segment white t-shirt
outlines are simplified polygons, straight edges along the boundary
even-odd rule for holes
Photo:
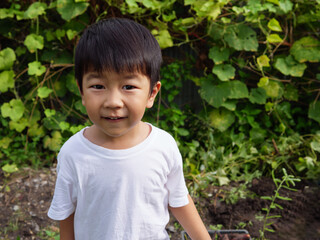
[[[169,220],[168,204],[172,207],[181,207],[188,204],[188,191],[185,184],[182,166],[182,158],[175,141],[167,132],[151,125],[152,130],[149,136],[141,143],[131,148],[122,150],[110,150],[94,144],[83,136],[84,129],[74,135],[63,145],[58,156],[57,177],[54,195],[48,214],[49,217],[55,220],[64,220],[75,211],[74,226],[76,240],[132,240],[153,239],[158,240],[169,239],[165,227]]]

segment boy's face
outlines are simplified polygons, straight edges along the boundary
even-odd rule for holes
[[[82,102],[86,109],[89,117],[98,131],[100,139],[102,137],[108,140],[125,136],[132,137],[132,133],[139,134],[138,129],[146,108],[151,108],[154,102],[155,97],[160,89],[161,85],[159,81],[153,88],[150,95],[150,81],[145,75],[138,73],[118,73],[111,71],[105,71],[101,74],[88,71],[83,77],[83,81]]]

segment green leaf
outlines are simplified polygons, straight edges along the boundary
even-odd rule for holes
[[[246,25],[242,24],[238,24],[240,25],[234,25],[227,27],[224,37],[225,41],[227,42],[229,46],[237,50],[253,51],[257,51],[258,46],[258,42],[255,31]]]
[[[68,29],[66,33],[69,40],[71,40],[77,35],[77,31],[70,29]]]
[[[235,115],[230,111],[223,108],[221,109],[214,109],[209,115],[210,121],[210,125],[222,132],[223,132],[227,129],[234,123],[235,119]]]
[[[78,16],[85,12],[89,5],[89,3],[83,2],[75,2],[72,0],[57,0],[57,10],[61,16],[64,20],[69,21],[77,16]]]
[[[269,83],[269,78],[267,77],[264,77],[260,78],[260,79],[257,85],[259,87],[263,87],[268,85]]]
[[[3,117],[8,117],[12,120],[14,121],[18,121],[23,115],[25,108],[23,102],[19,99],[13,99],[8,103],[4,103],[1,107],[1,113]]]
[[[290,50],[290,54],[293,55],[296,60],[301,63],[308,61],[313,62],[319,62],[320,60],[320,41],[310,36],[308,36],[300,39],[294,42],[294,43]]]
[[[167,29],[164,29],[160,30],[152,30],[152,34],[154,35],[160,46],[163,49],[174,46],[173,45],[173,41],[172,38],[170,34]]]
[[[226,102],[228,98],[231,99],[236,99],[247,98],[249,94],[248,95],[248,90],[245,84],[237,80],[223,83],[221,84],[215,85],[209,81],[207,80],[203,82],[202,81],[200,92],[201,97],[205,100],[211,105],[217,108],[221,106]]]
[[[287,13],[292,10],[293,6],[293,3],[289,0],[279,0],[279,6],[281,10],[285,13]]]
[[[9,71],[4,71],[0,73],[0,80],[1,78],[0,85],[0,92],[2,92],[3,93],[8,91],[8,89],[13,88],[15,83],[14,78],[15,75],[13,71],[11,70]]]
[[[46,136],[43,140],[44,147],[50,149],[52,151],[58,151],[60,148],[62,144],[62,137],[60,132],[58,131],[53,131],[51,135],[53,137]]]
[[[278,69],[282,74],[286,75],[290,75],[296,77],[302,77],[304,73],[304,71],[307,67],[308,66],[304,63],[300,63],[294,60],[295,59],[291,56],[293,55],[290,55],[284,58],[277,58],[274,65],[276,69]]]
[[[51,92],[52,94],[53,90],[48,88],[49,87],[40,87],[42,88],[38,88],[37,93],[38,91],[38,96],[42,99],[47,98],[50,94]]]
[[[0,143],[0,148],[3,149],[8,149],[8,148],[12,142],[13,140],[12,138],[5,136],[1,138]]]
[[[267,97],[265,89],[258,87],[260,88],[255,88],[251,89],[250,96],[249,95],[249,100],[251,103],[264,104],[266,103]]]
[[[47,7],[46,3],[36,2],[34,2],[34,3],[30,5],[26,11],[24,13],[24,18],[27,19],[33,19],[41,15],[45,14],[45,9],[46,11]]]
[[[46,71],[46,67],[42,65],[41,64],[41,63],[37,61],[33,61],[35,62],[28,63],[28,75],[33,75],[40,76]]]
[[[311,102],[309,105],[308,116],[309,118],[314,120],[318,122],[319,124],[320,122],[320,101],[316,101],[318,102]]]
[[[220,64],[229,59],[230,53],[230,49],[228,48],[222,48],[215,46],[209,50],[209,55],[208,53],[209,58],[213,60],[215,64]]]
[[[269,65],[270,60],[266,55],[262,55],[257,58],[257,63],[259,67],[260,68],[262,69],[264,67],[270,67],[270,63]]]
[[[284,97],[288,100],[293,101],[298,101],[299,97],[298,89],[296,88],[291,84],[287,85],[286,85],[284,93]]]
[[[230,95],[227,97],[230,99],[238,99],[247,98],[249,97],[249,93],[247,87],[243,82],[236,80],[235,80],[225,83],[225,84],[230,90]]]
[[[39,124],[33,124],[29,127],[28,132],[29,136],[32,137],[40,137],[38,138],[45,136],[45,131],[43,126],[39,126]]]
[[[23,117],[24,118],[22,118],[17,121],[11,121],[9,122],[9,126],[11,130],[16,130],[16,131],[21,133],[29,124],[29,123],[28,119],[27,119]]]
[[[315,140],[311,142],[310,145],[313,150],[316,151],[320,153],[320,141],[317,141]]]
[[[268,196],[262,196],[259,198],[266,200],[272,200],[272,197]]]
[[[1,8],[0,11],[0,19],[11,18],[15,17],[14,16],[14,11],[11,9]]]
[[[10,174],[18,171],[18,169],[16,165],[17,164],[5,164],[2,168],[3,171]]]
[[[270,43],[280,43],[284,40],[277,34],[271,34],[267,36],[267,41]]]
[[[80,94],[78,86],[75,79],[74,74],[75,73],[71,72],[69,73],[65,76],[66,80],[66,85],[68,90],[74,94],[78,96],[80,96]]]
[[[276,98],[281,97],[283,93],[283,89],[281,87],[278,83],[274,81],[271,81],[268,83],[269,84],[262,87],[266,92],[266,95],[269,97]]]
[[[24,44],[28,49],[31,52],[29,53],[33,53],[38,49],[43,49],[44,45],[44,40],[42,36],[40,35],[33,34],[29,34],[26,38],[24,42]]]
[[[16,61],[16,56],[14,50],[10,48],[6,48],[1,51],[0,52],[0,70],[5,70],[9,69],[13,66],[15,59]]]
[[[272,18],[268,23],[268,25],[267,25],[270,30],[278,32],[282,32],[282,29],[278,21],[274,18]]]
[[[222,64],[218,65],[215,65],[212,70],[213,73],[216,74],[221,81],[228,81],[229,79],[233,79],[235,75],[235,68],[230,64]]]
[[[46,117],[49,118],[55,115],[56,113],[57,112],[53,109],[47,109],[49,108],[45,109],[44,114],[45,112]]]

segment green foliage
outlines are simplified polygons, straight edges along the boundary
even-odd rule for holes
[[[295,186],[295,182],[299,182],[300,180],[301,179],[295,177],[292,175],[288,175],[286,170],[284,168],[282,169],[283,173],[282,179],[279,179],[275,177],[273,171],[272,173],[273,181],[276,187],[274,191],[274,195],[272,196],[262,196],[261,198],[266,200],[271,201],[269,206],[266,208],[262,208],[262,211],[266,212],[265,213],[263,217],[263,226],[261,230],[259,231],[260,235],[259,239],[263,240],[267,239],[265,237],[265,233],[266,231],[270,232],[274,232],[276,231],[269,227],[273,224],[272,219],[279,218],[283,217],[279,214],[275,215],[271,215],[272,210],[274,209],[278,209],[282,210],[283,208],[280,204],[275,201],[277,200],[290,201],[293,199],[286,197],[280,195],[280,190],[282,189],[286,189],[292,191],[296,191],[296,190],[290,186]]]
[[[1,166],[15,164],[19,167],[25,164],[36,166],[50,165],[63,142],[80,129],[90,124],[83,106],[73,72],[73,58],[74,48],[82,32],[88,25],[107,17],[129,17],[146,26],[158,40],[161,47],[179,49],[183,44],[194,51],[194,57],[185,56],[183,62],[168,57],[164,51],[165,61],[161,70],[162,84],[161,94],[153,109],[148,110],[145,119],[170,132],[177,141],[185,162],[184,168],[188,179],[193,180],[189,187],[194,190],[202,189],[210,183],[223,185],[235,180],[247,180],[263,175],[270,175],[272,171],[276,173],[284,167],[296,175],[312,179],[319,178],[319,131],[320,117],[319,91],[320,87],[319,48],[319,30],[320,2],[303,0],[260,0],[238,1],[231,0],[197,1],[193,0],[179,1],[175,0],[153,1],[132,0],[118,1],[57,0],[53,1],[27,1],[5,0],[0,11],[0,89],[1,93],[0,138],[0,152]],[[195,84],[192,88],[199,90],[199,102],[195,110],[180,101],[185,90],[184,85],[191,80]]]

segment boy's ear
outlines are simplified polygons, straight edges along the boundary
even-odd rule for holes
[[[153,106],[154,102],[155,99],[157,95],[161,88],[161,83],[159,80],[154,86],[150,95],[148,99],[147,106],[145,107],[150,108]]]

